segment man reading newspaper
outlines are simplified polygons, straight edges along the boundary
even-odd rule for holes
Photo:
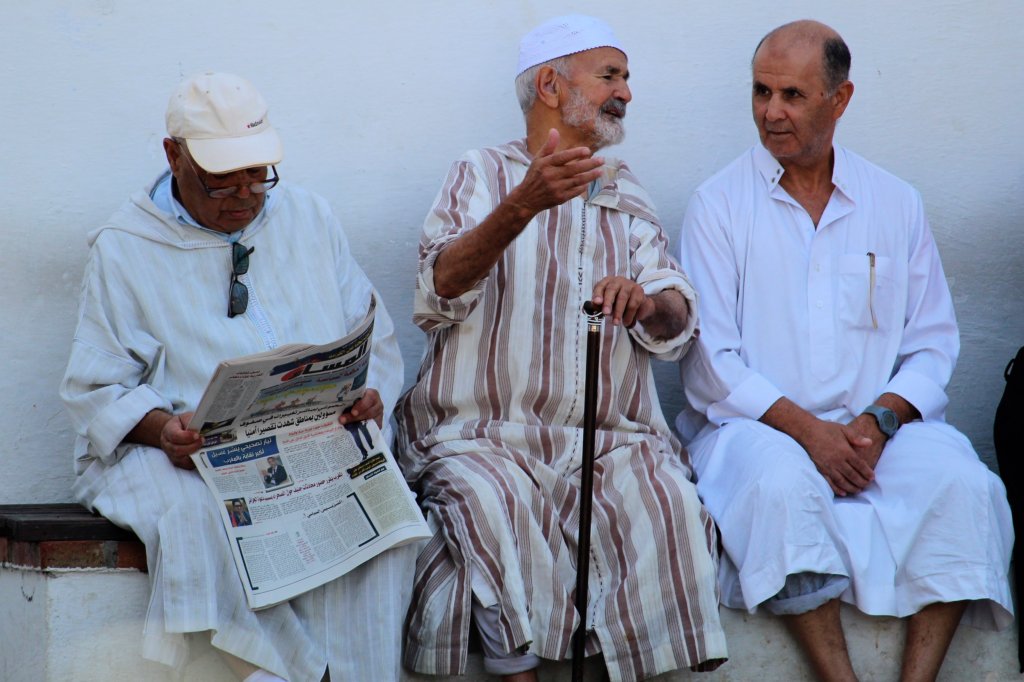
[[[398,679],[402,624],[411,585],[415,545],[389,550],[346,575],[284,603],[257,612],[248,608],[225,536],[222,506],[191,467],[201,437],[184,428],[218,362],[292,342],[325,343],[339,338],[364,319],[372,292],[371,284],[351,256],[339,222],[324,199],[277,180],[282,147],[261,96],[245,79],[226,74],[204,74],[182,82],[170,99],[163,145],[170,168],[88,236],[91,247],[83,285],[79,321],[61,391],[77,432],[75,498],[120,525],[134,530],[146,545],[152,593],[146,621],[143,656],[180,669],[189,660],[187,633],[206,632],[241,680],[320,681],[328,668],[334,679]],[[401,360],[391,320],[378,299],[366,391],[342,421],[373,419],[385,425],[402,383]]]

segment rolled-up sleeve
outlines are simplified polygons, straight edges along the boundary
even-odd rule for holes
[[[649,334],[640,322],[629,331],[634,341],[661,360],[674,361],[682,357],[695,339],[699,325],[697,294],[690,281],[668,252],[668,242],[661,227],[639,218],[634,218],[631,227],[631,259],[632,277],[648,296],[671,290],[678,291],[686,301],[688,312],[686,324],[680,334],[668,339],[656,339]]]
[[[426,332],[464,321],[475,308],[486,285],[486,276],[459,297],[446,298],[437,294],[434,281],[434,266],[439,255],[449,244],[473,229],[490,214],[494,206],[490,192],[479,167],[467,157],[454,163],[425,221],[419,252],[420,263],[417,280],[413,316],[414,323]]]

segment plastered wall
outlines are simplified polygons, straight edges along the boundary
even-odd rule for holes
[[[986,459],[992,461],[991,425],[1006,362],[1024,341],[1024,140],[1018,117],[1024,106],[1024,5],[1017,0],[796,1],[758,2],[477,0],[374,2],[129,2],[122,0],[39,0],[0,7],[0,437],[1,503],[69,500],[72,432],[56,393],[74,327],[79,284],[86,255],[85,234],[165,166],[161,145],[166,98],[181,77],[207,69],[245,74],[263,91],[287,149],[280,173],[325,195],[342,218],[357,256],[381,292],[397,324],[410,383],[422,349],[422,334],[409,323],[419,228],[450,162],[466,149],[519,137],[523,125],[511,90],[517,40],[530,27],[555,14],[580,10],[609,20],[629,49],[634,100],[629,109],[626,143],[610,153],[625,158],[651,191],[674,242],[689,195],[698,183],[757,140],[749,112],[749,59],[755,43],[766,30],[791,19],[815,17],[837,27],[852,49],[855,96],[838,132],[838,140],[915,184],[923,194],[953,292],[961,325],[963,352],[952,386],[948,419],[968,434]],[[673,366],[658,369],[663,405],[671,418],[681,396]]]

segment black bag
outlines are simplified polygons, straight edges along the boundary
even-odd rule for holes
[[[1018,605],[1024,597],[1024,558],[1022,550],[1024,543],[1024,480],[1021,475],[1024,468],[1024,398],[1024,346],[1005,368],[1004,375],[1006,385],[1003,396],[997,408],[994,423],[994,444],[1001,477],[1007,490],[1007,497],[1010,505],[1017,540],[1013,552],[1014,576]],[[1022,673],[1024,673],[1024,639],[1021,635],[1018,617],[1018,658]]]

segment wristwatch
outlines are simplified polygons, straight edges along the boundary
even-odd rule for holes
[[[900,426],[899,418],[893,410],[877,404],[873,404],[864,409],[864,414],[871,414],[876,420],[879,428],[888,438],[892,438]]]

